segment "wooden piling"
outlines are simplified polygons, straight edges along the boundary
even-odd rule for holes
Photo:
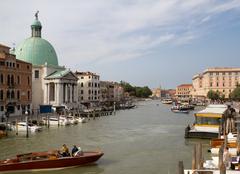
[[[61,115],[57,114],[58,122],[58,128],[60,125],[60,116]]]
[[[178,168],[178,174],[184,174],[184,166],[183,161],[179,161]]]
[[[50,125],[50,116],[51,115],[47,114],[47,126],[49,129]]]
[[[18,135],[18,119],[16,119],[16,124],[15,122],[16,126],[16,135]]]
[[[223,144],[219,150],[219,166],[220,174],[226,174],[226,168],[223,161],[224,146]]]
[[[196,170],[196,145],[194,145],[192,157],[192,170]]]
[[[26,115],[26,138],[30,137],[29,136],[28,122],[28,115]]]
[[[202,147],[202,143],[198,143],[196,147],[196,165],[197,169],[202,169],[203,167],[203,162]]]

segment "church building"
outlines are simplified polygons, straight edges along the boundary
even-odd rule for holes
[[[47,40],[43,39],[41,35],[42,29],[41,23],[38,19],[38,11],[35,15],[35,19],[31,26],[31,36],[22,42],[15,50],[16,58],[23,61],[28,62],[32,64],[32,108],[34,112],[39,110],[40,105],[51,105],[54,107],[64,107],[69,109],[77,107],[77,83],[78,79],[74,73],[68,69],[63,66],[59,66],[58,62],[58,58],[54,48]]]

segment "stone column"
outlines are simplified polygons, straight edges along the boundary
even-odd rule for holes
[[[68,100],[68,84],[65,83],[65,102],[69,101]]]
[[[63,102],[63,85],[64,84],[60,83],[58,85],[58,93],[59,97],[58,95],[59,104],[60,106]]]
[[[54,98],[55,100],[55,104],[58,105],[59,105],[59,102],[58,95],[59,97],[58,90],[59,92],[58,87],[59,87],[58,83],[55,83],[55,98]]]
[[[73,85],[69,84],[70,90],[69,102],[72,103],[73,102],[72,99],[72,89],[73,91],[72,86]]]

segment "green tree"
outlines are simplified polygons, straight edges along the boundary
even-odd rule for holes
[[[237,84],[237,87],[231,92],[230,97],[232,100],[240,101],[240,85]]]
[[[212,100],[216,100],[220,99],[220,93],[217,91],[210,90],[209,92],[208,90],[207,97]]]
[[[130,84],[126,82],[122,81],[120,83],[123,88],[125,92],[127,92],[132,96],[133,96],[141,98],[145,98],[149,97],[152,93],[152,91],[147,86],[141,87],[136,86],[134,87]]]

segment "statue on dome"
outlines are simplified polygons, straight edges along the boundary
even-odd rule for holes
[[[37,21],[38,19],[38,15],[39,11],[38,11],[35,13],[35,17]]]

